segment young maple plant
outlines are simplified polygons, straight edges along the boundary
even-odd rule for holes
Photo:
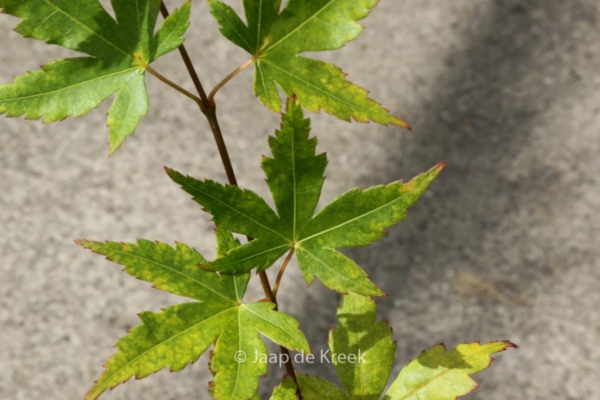
[[[85,114],[116,93],[108,114],[110,155],[133,133],[150,106],[144,82],[147,72],[194,101],[210,123],[229,181],[227,186],[211,180],[198,180],[167,168],[166,173],[214,218],[218,257],[207,261],[199,252],[180,242],[174,246],[146,240],[131,243],[76,241],[80,245],[123,266],[126,274],[154,284],[154,288],[194,300],[166,308],[159,313],[145,312],[139,315],[142,322],[117,343],[117,353],[106,363],[104,372],[84,398],[93,400],[131,378],[141,379],[166,367],[177,372],[196,360],[213,345],[209,367],[214,377],[209,393],[216,399],[258,399],[259,377],[267,373],[267,350],[260,334],[280,345],[287,373],[270,399],[376,399],[447,400],[468,394],[478,386],[469,375],[487,369],[494,354],[516,346],[508,341],[462,344],[448,352],[442,344],[425,351],[403,368],[386,392],[397,346],[386,321],[377,322],[374,297],[386,295],[355,262],[337,250],[365,246],[381,238],[385,230],[407,217],[407,211],[443,170],[443,162],[406,183],[399,181],[366,189],[350,189],[316,213],[328,157],[316,152],[317,140],[310,137],[310,121],[304,117],[303,109],[314,112],[324,111],[344,121],[370,122],[407,128],[408,124],[368,97],[366,90],[347,81],[343,72],[332,64],[298,55],[305,52],[337,49],[359,36],[363,28],[357,21],[366,18],[378,0],[290,0],[282,10],[281,0],[243,0],[246,22],[228,5],[218,0],[207,0],[224,36],[251,54],[251,59],[224,79],[207,96],[182,41],[189,24],[191,2],[185,3],[171,15],[161,0],[112,0],[114,19],[97,0],[0,0],[3,12],[22,19],[15,30],[26,37],[46,41],[89,55],[50,62],[40,70],[17,77],[14,83],[0,85],[0,113],[51,122]],[[216,115],[215,93],[243,69],[255,65],[254,91],[257,97],[268,108],[283,115],[280,129],[268,140],[272,156],[263,159],[262,166],[275,206],[275,211],[254,192],[238,188]],[[343,389],[324,380],[296,373],[288,351],[310,354],[310,346],[296,319],[277,309],[277,292],[288,263],[294,255],[308,285],[317,277],[325,286],[342,294],[337,326],[329,334],[331,357]],[[178,48],[197,90],[197,95],[185,90],[150,67],[151,62]],[[253,269],[257,270],[266,295],[265,301],[246,303],[242,301]],[[285,256],[273,287],[264,271]],[[246,235],[249,241],[242,245],[231,233]],[[288,96],[283,109],[279,89]],[[165,21],[156,29],[160,13]]]

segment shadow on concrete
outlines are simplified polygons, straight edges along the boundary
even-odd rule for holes
[[[348,251],[349,255],[369,272],[373,280],[393,296],[378,300],[379,318],[403,318],[394,331],[398,342],[397,365],[416,357],[420,351],[443,340],[451,347],[462,341],[499,339],[496,307],[504,308],[508,314],[515,310],[535,318],[527,303],[520,304],[519,299],[537,295],[529,289],[531,283],[553,277],[563,256],[555,249],[556,262],[546,262],[548,258],[526,263],[529,235],[526,225],[507,227],[503,224],[507,217],[520,211],[524,201],[530,209],[536,201],[541,208],[551,200],[552,185],[560,180],[560,172],[545,165],[532,165],[518,176],[506,174],[506,166],[530,147],[530,135],[540,118],[558,96],[572,96],[568,82],[577,83],[578,78],[567,57],[578,39],[572,35],[573,23],[595,24],[594,17],[598,12],[587,3],[556,0],[531,1],[495,1],[478,22],[465,22],[469,27],[468,41],[463,49],[440,61],[446,64],[447,71],[436,84],[437,92],[422,107],[421,124],[414,125],[414,132],[386,149],[389,157],[387,181],[414,176],[441,161],[449,163],[446,170],[405,222],[390,230],[388,237],[368,248]],[[510,276],[513,282],[500,290],[500,298],[483,287],[479,307],[474,313],[455,314],[455,322],[448,325],[443,304],[459,300],[451,280],[464,268],[480,276]],[[305,310],[312,326],[318,320],[319,326],[312,336],[326,338],[328,327],[337,325],[330,310],[310,309]],[[307,303],[336,304],[338,295],[319,290],[319,299],[306,299]],[[320,366],[309,371],[337,382],[332,366]],[[482,394],[475,393],[468,398],[487,398],[496,388],[491,383]],[[382,176],[363,178],[364,187],[382,183]],[[550,77],[563,76],[567,70],[566,83],[555,87]],[[486,237],[505,233],[505,240],[486,244]],[[324,340],[313,344],[316,351],[327,346]]]

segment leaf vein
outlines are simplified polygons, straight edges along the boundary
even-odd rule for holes
[[[185,277],[195,282],[204,288],[224,299],[231,303],[237,304],[235,301],[225,296],[209,286],[200,281],[173,268],[165,264],[160,263],[148,258],[140,256],[135,254],[117,250],[110,249],[115,253],[122,255],[122,256],[136,258],[143,261],[153,264],[171,271],[175,273]]]
[[[295,79],[301,82],[307,86],[322,93],[327,97],[333,98],[333,99],[345,104],[350,107],[357,110],[362,110],[362,108],[356,105],[349,102],[348,101],[322,89],[306,80],[302,79],[296,75],[293,74],[286,69],[282,68],[275,64],[267,61],[267,59],[262,59],[263,61],[276,68]]]
[[[316,18],[330,6],[338,0],[331,0],[326,4],[319,10],[305,21],[300,24],[295,28],[283,37],[276,42],[266,48],[262,53],[266,53],[279,45],[297,32],[314,19]]]
[[[485,348],[485,346],[482,346],[482,349],[478,352],[464,359],[452,366],[448,368],[433,378],[428,381],[424,383],[408,394],[400,399],[398,400],[404,400],[409,398],[415,394],[419,391],[424,387],[430,384],[435,380],[441,377],[451,371],[455,369],[460,365],[469,361],[469,360],[489,351],[489,348]],[[495,346],[501,349],[507,345],[502,342]],[[496,353],[497,351],[493,352]]]
[[[48,0],[42,0],[47,4],[55,8],[56,10],[75,22],[76,26],[78,25],[84,28],[97,37],[121,53],[130,58],[134,58],[133,56],[122,49],[118,46],[108,40],[103,36],[71,15],[67,13],[63,10],[59,8],[55,1]],[[78,10],[77,16],[79,13],[79,8]]]
[[[418,188],[416,188],[412,191],[408,192],[397,198],[374,209],[356,217],[337,225],[308,237],[300,240],[299,243],[305,242],[322,235],[331,231],[339,228],[343,226],[359,220],[366,217],[371,214],[376,212],[383,208],[387,207],[392,204],[401,200],[408,195]]]
[[[50,92],[37,93],[33,95],[19,97],[0,100],[0,104],[8,102],[24,100],[37,97],[50,95],[55,93],[59,93],[76,87],[85,85],[96,81],[113,77],[121,74],[125,74],[135,70],[140,69],[139,67],[134,67],[126,69],[120,71],[101,76],[97,76],[92,79],[61,88],[56,90],[48,91]]]

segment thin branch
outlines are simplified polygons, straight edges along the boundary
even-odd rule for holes
[[[282,354],[286,356],[285,359],[286,359],[285,366],[287,374],[292,377],[292,378],[296,384],[297,390],[297,394],[300,400],[302,400],[302,396],[295,372],[292,359],[288,349],[280,345],[280,350]],[[265,272],[261,272],[259,275],[264,292],[266,296],[269,301],[275,304],[275,310],[278,311],[278,306],[275,295],[274,295],[269,282],[267,274]]]
[[[206,117],[210,125],[230,184],[237,187],[237,181],[220,127],[216,115],[216,106],[214,102],[214,96],[219,89],[228,82],[224,81],[211,92],[211,99],[207,98],[198,76],[184,45],[180,45],[179,51],[191,77],[200,96],[200,103],[195,100],[203,113]],[[289,374],[296,384],[298,399],[303,399],[293,366],[293,362],[288,349],[280,345],[281,353],[286,356],[286,361],[285,365],[288,376]],[[271,302],[275,304],[275,309],[278,310],[278,304],[276,298],[273,294],[266,272],[260,272],[259,274],[265,295]],[[161,3],[161,12],[164,18],[168,18],[169,14],[163,0]],[[229,78],[230,79],[252,63],[249,62]]]
[[[273,289],[273,295],[276,299],[280,284],[283,276],[288,264],[290,261],[295,251],[295,248],[292,248],[289,252],[280,269],[274,286]]]
[[[217,92],[226,84],[237,75],[244,70],[254,63],[255,59],[252,58],[246,62],[231,73],[218,84],[211,92],[208,99],[209,103],[211,107],[215,107],[215,103],[214,98]]]
[[[200,80],[189,55],[184,45],[179,46],[179,51],[182,58],[190,76],[194,84],[205,107],[208,108],[209,102]],[[169,16],[169,12],[163,0],[160,10],[162,15],[165,19]]]

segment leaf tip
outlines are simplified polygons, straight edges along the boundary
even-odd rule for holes
[[[506,340],[502,340],[501,343],[503,343],[506,349],[510,348],[519,349],[519,346],[517,344],[510,342],[512,341]]]
[[[403,119],[398,117],[392,116],[392,119],[388,122],[391,124],[400,128],[406,129],[410,131],[412,131],[412,127],[408,122]]]
[[[182,174],[171,168],[167,166],[164,166],[164,169],[166,173],[172,180],[176,181],[176,178],[182,178],[183,176]]]

